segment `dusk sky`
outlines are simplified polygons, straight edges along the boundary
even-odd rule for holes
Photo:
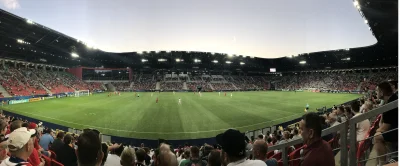
[[[48,27],[72,37],[91,43],[101,50],[112,52],[168,51],[168,50],[214,52],[270,58],[294,55],[312,52],[368,46],[374,44],[376,40],[351,0],[214,0],[80,0],[0,0],[0,8]]]

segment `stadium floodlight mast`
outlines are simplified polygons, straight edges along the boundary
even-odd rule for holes
[[[74,58],[78,58],[80,56],[76,53],[71,53],[71,56]]]
[[[306,64],[306,61],[300,61],[299,64]]]

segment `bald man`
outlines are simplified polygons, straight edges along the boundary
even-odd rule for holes
[[[268,146],[266,142],[264,140],[260,139],[258,140],[256,140],[253,145],[253,155],[256,160],[261,160],[265,162],[267,166],[277,166],[278,163],[277,162],[275,159],[268,159],[267,156],[268,150]]]

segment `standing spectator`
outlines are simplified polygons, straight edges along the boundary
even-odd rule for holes
[[[145,165],[150,165],[151,160],[150,153],[150,149],[147,147],[142,148],[144,149],[146,153],[145,160]]]
[[[228,166],[264,166],[266,166],[265,162],[258,160],[246,160],[246,144],[244,138],[244,134],[240,133],[240,131],[232,129],[229,129],[223,133],[216,136],[217,143],[222,147],[222,159],[223,166],[225,162]]]
[[[63,140],[63,144],[58,149],[57,148],[55,152],[57,155],[57,160],[65,166],[76,166],[77,164],[77,158],[75,152],[74,146],[72,142],[73,137],[69,134],[66,134]]]
[[[78,137],[76,155],[77,155],[78,163],[79,166],[97,166],[101,165],[103,157],[103,153],[101,149],[101,143],[99,137],[99,136],[96,132],[92,131],[85,131]]]
[[[108,154],[108,156],[106,162],[105,161],[104,166],[113,166],[119,164],[120,164],[120,157],[124,149],[124,146],[120,145],[122,146],[120,146],[113,150],[113,153],[115,154]]]
[[[11,155],[8,159],[4,160],[0,165],[1,166],[7,166],[22,165],[20,166],[30,165],[27,161],[32,152],[33,148],[34,150],[33,142],[31,138],[36,132],[36,131],[32,129],[30,130],[24,127],[23,127],[16,129],[12,132],[9,134],[8,141],[8,147],[10,151]],[[45,165],[44,164],[44,161],[42,161],[41,166]]]
[[[395,108],[391,110],[383,113],[382,116],[381,123],[380,127],[376,130],[376,133],[374,139],[374,145],[373,149],[376,150],[378,156],[384,155],[388,151],[386,147],[390,147],[390,149],[397,149],[398,137],[398,129],[397,131],[398,125],[398,108]],[[383,99],[384,103],[385,104],[389,103],[398,99],[398,96],[395,94],[393,94],[393,90],[388,82],[384,82],[379,84],[377,90],[377,94],[379,98]],[[380,157],[378,162],[380,163],[378,164],[386,164],[386,157]],[[397,129],[396,130],[388,132],[387,131],[391,130],[395,129]]]
[[[331,148],[329,144],[321,138],[322,129],[321,118],[315,113],[308,113],[303,116],[303,118],[300,122],[301,135],[304,141],[304,144],[308,146],[303,151],[304,157],[301,165],[304,166],[322,166],[320,165],[329,166],[334,166],[335,164],[333,153]]]
[[[265,162],[267,166],[277,166],[278,164],[276,160],[274,159],[268,159],[267,155],[268,151],[268,147],[267,143],[263,140],[256,140],[253,146],[253,153],[254,157],[256,160],[260,160]]]
[[[57,136],[50,148],[50,150],[54,151],[54,152],[56,151],[64,145],[63,141],[65,133],[63,131],[59,131],[61,132],[58,132]]]
[[[357,142],[362,141],[367,133],[370,127],[370,121],[367,119],[365,119],[365,120],[358,123],[357,123],[356,127],[356,131],[357,137],[356,135],[357,141]],[[351,105],[351,110],[355,113],[354,117],[361,115],[359,107],[358,102],[352,102]]]

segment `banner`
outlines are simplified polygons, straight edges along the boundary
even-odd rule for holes
[[[57,97],[54,96],[50,96],[52,97],[44,97],[43,100],[52,99]]]
[[[29,100],[27,99],[24,99],[20,100],[13,100],[9,101],[10,106],[12,104],[16,104],[29,102]]]
[[[28,102],[32,102],[39,101],[42,99],[40,98],[32,98],[28,100],[30,101]]]

